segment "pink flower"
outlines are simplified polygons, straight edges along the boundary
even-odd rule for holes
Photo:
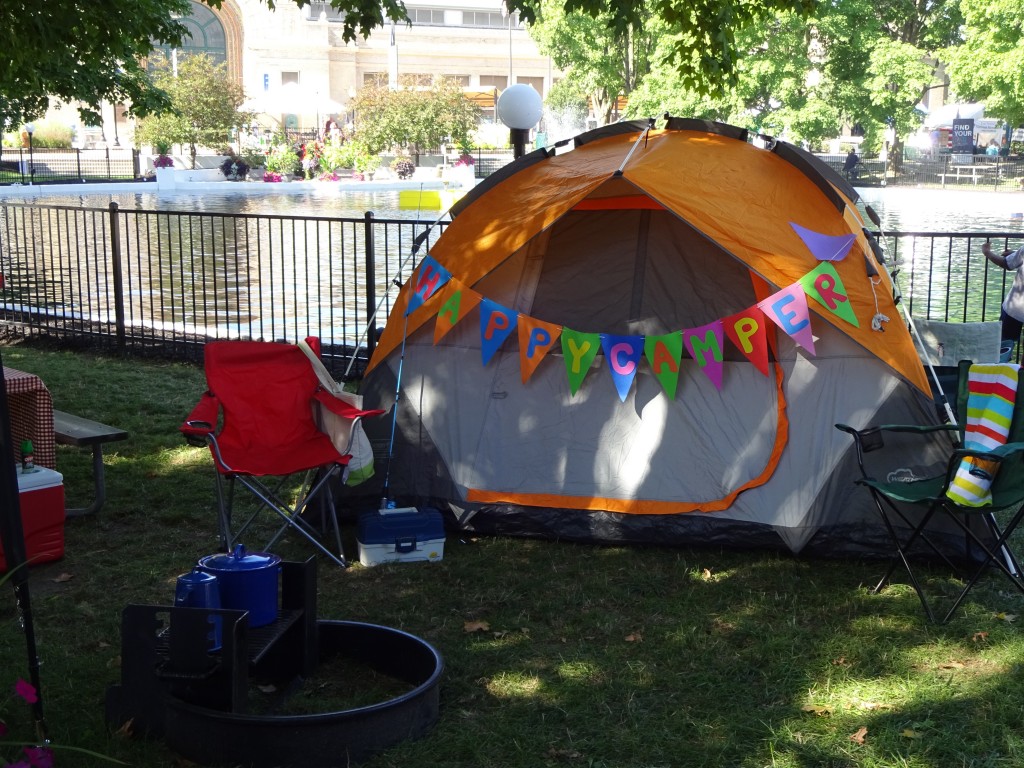
[[[15,686],[16,693],[28,704],[33,704],[37,702],[38,698],[36,690],[31,684],[19,678]]]
[[[32,768],[54,768],[54,758],[52,749],[44,747],[27,747],[23,750],[29,761],[28,765]]]

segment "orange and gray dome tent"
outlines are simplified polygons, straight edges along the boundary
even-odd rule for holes
[[[670,118],[663,129],[641,122],[617,124],[581,135],[569,146],[534,151],[480,183],[452,208],[452,220],[399,293],[360,388],[373,407],[398,408],[375,425],[377,445],[389,445],[385,489],[399,504],[441,507],[464,528],[480,532],[608,542],[703,543],[832,551],[889,551],[866,492],[857,487],[852,441],[832,426],[839,421],[861,428],[871,423],[935,424],[937,417],[924,369],[893,299],[893,287],[858,210],[856,191],[817,158],[793,145],[720,123]],[[908,465],[912,473],[941,459],[943,446],[939,438]]]

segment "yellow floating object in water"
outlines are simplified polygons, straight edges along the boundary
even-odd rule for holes
[[[465,190],[400,190],[399,195],[399,209],[437,209],[446,210],[465,194]]]

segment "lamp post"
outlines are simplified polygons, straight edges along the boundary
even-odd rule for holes
[[[29,159],[29,177],[30,175],[29,185],[33,185],[34,181],[34,161],[33,138],[35,127],[33,123],[28,123],[25,127],[28,137],[30,158]]]
[[[521,83],[506,88],[498,98],[496,109],[499,118],[510,130],[510,142],[513,148],[513,155],[516,160],[523,156],[530,129],[538,123],[542,115],[542,99],[534,87]]]
[[[119,144],[117,117],[118,119],[117,110],[117,102],[112,102],[113,120],[114,142],[113,147],[120,147],[120,142]]]

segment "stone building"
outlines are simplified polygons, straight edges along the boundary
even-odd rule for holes
[[[501,0],[412,0],[406,3],[412,24],[391,24],[373,31],[369,38],[346,43],[342,38],[340,17],[328,2],[312,2],[300,8],[289,0],[278,0],[276,9],[271,11],[263,0],[225,0],[219,10],[192,0],[192,12],[185,22],[192,32],[185,49],[205,52],[218,61],[225,61],[232,76],[243,85],[248,101],[246,107],[258,113],[261,126],[268,128],[284,127],[305,131],[322,129],[329,116],[343,125],[351,118],[349,107],[359,88],[371,81],[394,83],[416,81],[426,84],[438,76],[456,79],[482,109],[482,133],[495,123],[494,107],[498,93],[511,83],[527,83],[546,96],[557,73],[548,57],[542,55],[515,15],[509,17]],[[91,128],[91,143],[130,145],[132,129],[122,110],[110,105],[101,132]],[[495,125],[493,132],[499,142],[507,141],[508,131]],[[177,52],[165,50],[172,59]]]

